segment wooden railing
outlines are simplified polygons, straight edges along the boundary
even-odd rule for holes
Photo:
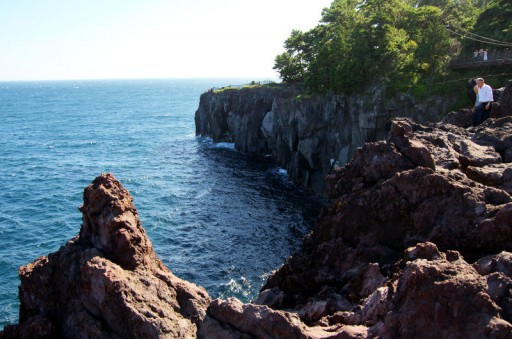
[[[493,66],[512,65],[512,53],[509,48],[505,49],[495,50],[490,51],[487,56],[487,60],[484,61],[482,55],[480,54],[475,57],[473,53],[470,55],[462,55],[455,59],[449,64],[452,69],[457,69],[476,68],[486,66]]]

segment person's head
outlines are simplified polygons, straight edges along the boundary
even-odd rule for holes
[[[478,87],[481,88],[484,84],[485,83],[483,78],[477,78],[476,81]]]

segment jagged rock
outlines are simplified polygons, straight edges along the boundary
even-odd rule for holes
[[[451,262],[436,255],[429,259],[417,259],[407,262],[399,277],[396,281],[396,288],[393,289],[383,322],[375,324],[370,332],[385,338],[406,337],[444,337],[459,337],[474,338],[489,337],[491,333],[493,337],[506,337],[512,333],[512,325],[507,321],[501,319],[501,309],[492,299],[488,293],[487,280],[476,272],[473,267],[463,260],[459,260]]]
[[[469,109],[460,109],[462,110],[449,112],[444,118],[443,116],[442,122],[448,124],[460,127],[467,128],[473,126],[473,112]]]
[[[210,305],[207,316],[205,320],[206,326],[202,326],[198,334],[199,338],[319,338],[366,338],[368,335],[366,326],[360,326],[342,325],[338,324],[333,326],[307,326],[299,319],[298,315],[289,312],[274,310],[266,306],[250,304],[242,304],[236,299],[230,298],[227,300],[214,300]]]
[[[254,303],[244,304],[235,299],[211,301],[205,290],[175,277],[159,260],[141,225],[130,195],[113,176],[106,174],[99,177],[84,191],[83,224],[79,234],[57,251],[20,268],[20,324],[6,327],[0,338],[59,337],[129,338],[135,337],[212,338],[304,338],[488,337],[503,338],[512,336],[512,170],[507,162],[511,148],[510,129],[512,121],[507,117],[490,119],[480,126],[467,129],[448,124],[420,125],[408,119],[392,120],[388,139],[366,144],[354,151],[353,161],[342,167],[336,166],[324,184],[330,200],[320,215],[312,232],[304,239],[302,248],[271,275]],[[248,103],[257,103],[261,93],[247,100],[238,94],[224,93],[222,98],[201,100],[201,112],[196,114],[198,130],[213,129],[215,140],[229,139],[249,154],[272,150],[283,161],[294,166],[295,176],[313,185],[324,178],[331,136],[339,160],[353,152],[339,143],[339,129],[329,129],[333,121],[340,124],[347,115],[339,115],[328,123],[335,112],[366,109],[360,99],[332,96],[327,101],[318,99],[291,102],[289,94],[258,103],[258,108],[250,108]],[[360,131],[347,133],[361,142],[365,138]],[[248,125],[252,131],[241,137]],[[321,116],[311,114],[313,107]],[[358,128],[370,122],[362,120]],[[375,93],[377,103],[382,97]]]
[[[474,142],[481,145],[492,146],[495,150],[501,154],[505,154],[512,146],[512,133],[509,132],[512,130],[512,116],[507,116],[499,119],[489,119],[479,126],[478,127],[476,132],[472,138]]]
[[[5,330],[2,337],[81,338],[154,338],[159,337],[186,338],[195,336],[197,325],[204,317],[210,298],[204,289],[175,277],[156,256],[151,243],[142,227],[130,194],[111,174],[103,174],[95,179],[84,191],[84,204],[80,209],[83,214],[83,224],[80,233],[57,251],[20,268],[20,324]]]
[[[483,129],[467,129],[441,124],[419,125],[407,119],[397,119],[392,122],[389,140],[366,144],[356,152],[352,161],[345,166],[334,170],[328,178],[330,204],[321,213],[313,230],[303,242],[302,250],[290,258],[268,280],[263,289],[280,290],[280,303],[273,302],[273,308],[302,310],[317,304],[317,323],[369,326],[369,337],[449,337],[463,333],[463,337],[506,336],[512,332],[508,289],[510,276],[498,271],[481,276],[463,258],[475,260],[499,250],[512,251],[512,198],[503,188],[508,179],[508,164],[501,163],[501,157],[492,145],[478,144],[474,135]],[[489,168],[496,169],[498,178],[491,187],[488,181],[471,175],[476,171],[484,171]],[[488,126],[503,126],[509,118],[501,118],[505,121],[489,120]],[[299,312],[302,320],[312,322],[311,313]]]
[[[506,164],[493,164],[481,167],[469,166],[465,172],[468,177],[476,181],[486,185],[493,186],[501,186],[511,181],[512,175],[512,166],[511,162]]]
[[[441,253],[440,253],[436,245],[432,243],[429,242],[425,243],[420,243],[413,247],[407,248],[405,251],[405,261],[411,261],[419,259],[424,259],[432,261],[433,260],[444,259],[447,257]]]
[[[492,187],[486,187],[483,192],[485,196],[486,201],[490,204],[497,205],[508,204],[506,203],[512,202],[512,198],[509,193],[503,190]]]
[[[409,123],[406,120],[396,119],[392,122],[389,135],[391,140],[399,150],[401,152],[416,166],[423,166],[435,170],[435,163],[433,158],[427,147],[419,140],[415,136]]]
[[[496,255],[485,257],[476,262],[473,266],[478,272],[480,274],[487,277],[488,293],[491,297],[502,309],[507,319],[512,319],[512,253],[506,252],[502,252]]]
[[[482,258],[472,265],[480,275],[489,275],[493,273],[498,272],[502,273],[509,277],[512,277],[512,253],[506,252],[504,251],[499,254],[485,257]]]
[[[379,287],[369,296],[362,300],[359,308],[350,312],[339,312],[325,318],[325,324],[349,324],[353,326],[360,324],[368,326],[368,337],[390,338],[403,337],[441,338],[460,337],[478,338],[485,337],[505,338],[512,334],[512,324],[503,318],[510,319],[510,276],[502,272],[497,273],[496,268],[477,271],[456,252],[452,251],[446,253],[440,252],[434,243],[421,243],[405,250],[403,259],[400,264],[401,269]],[[502,263],[505,259],[510,266],[509,253],[501,253]],[[484,260],[494,262],[494,258],[489,257]],[[490,266],[483,262],[481,266]]]

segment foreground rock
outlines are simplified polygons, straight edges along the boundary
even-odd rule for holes
[[[149,338],[164,337],[177,338],[194,337],[197,330],[197,325],[203,318],[210,299],[204,289],[175,277],[156,256],[151,243],[142,227],[130,195],[112,175],[105,174],[95,179],[84,191],[83,222],[79,235],[72,239],[58,251],[20,268],[19,272],[21,283],[19,294],[20,302],[20,325],[6,327],[0,337],[9,338]]]
[[[393,120],[388,140],[363,145],[349,164],[332,172],[328,179],[330,204],[321,214],[313,231],[304,241],[302,252],[291,257],[267,282],[261,295],[271,295],[260,302],[276,309],[295,309],[308,324],[367,325],[369,335],[386,338],[407,337],[459,337],[470,338],[493,337],[503,338],[512,336],[511,300],[512,202],[511,192],[512,178],[508,175],[512,164],[502,162],[509,149],[508,140],[512,126],[510,117],[488,121],[478,128],[466,129],[444,124],[418,125],[406,119]],[[502,252],[499,265],[493,255]],[[479,260],[476,265],[468,264]]]

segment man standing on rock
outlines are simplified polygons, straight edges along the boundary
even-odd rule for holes
[[[485,84],[484,79],[482,78],[477,78],[476,81],[478,88],[478,101],[475,106],[474,123],[475,127],[480,124],[486,120],[490,115],[490,111],[492,107],[493,98],[493,94],[492,89],[489,85]]]

